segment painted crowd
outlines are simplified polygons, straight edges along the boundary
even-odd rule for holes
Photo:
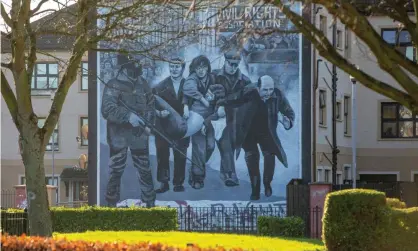
[[[218,69],[212,69],[210,60],[204,55],[198,55],[188,62],[179,55],[171,56],[166,63],[169,67],[169,76],[153,86],[144,78],[143,65],[133,57],[117,54],[114,63],[117,67],[114,75],[106,81],[101,102],[101,113],[107,124],[107,141],[110,153],[108,163],[109,177],[105,197],[108,206],[115,206],[120,200],[121,177],[126,167],[129,149],[133,164],[137,171],[140,188],[140,197],[147,207],[154,207],[157,194],[165,193],[171,189],[175,192],[185,192],[185,181],[193,190],[205,189],[206,165],[214,152],[215,146],[219,149],[220,161],[220,178],[227,188],[241,185],[236,173],[235,161],[243,151],[251,185],[251,193],[248,198],[254,201],[260,200],[262,185],[266,198],[273,194],[272,182],[276,165],[276,158],[284,167],[288,167],[287,156],[276,129],[280,124],[288,131],[294,126],[295,113],[283,91],[276,87],[274,77],[267,74],[261,76],[253,83],[239,68],[243,53],[233,48],[223,52],[224,65]],[[155,136],[155,143],[157,162],[157,180],[159,184],[154,184],[149,155],[149,139],[151,135]],[[170,167],[170,148],[174,154],[174,165]],[[260,159],[262,155],[264,166],[260,172]],[[191,156],[187,156],[187,150],[191,146]],[[173,177],[170,177],[170,168],[173,168]],[[188,66],[188,75],[183,74]],[[188,161],[190,168],[186,169]]]

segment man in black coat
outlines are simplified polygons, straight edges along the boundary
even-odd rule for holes
[[[274,80],[269,76],[266,75],[259,78],[257,83],[257,87],[248,87],[241,91],[228,95],[225,101],[225,107],[238,107],[237,127],[242,129],[238,133],[234,147],[238,158],[241,148],[245,150],[245,158],[250,178],[252,189],[250,200],[260,200],[260,194],[261,179],[259,167],[260,155],[257,145],[260,145],[264,158],[264,165],[263,182],[265,190],[265,196],[269,198],[272,194],[271,183],[274,175],[275,161],[275,156],[287,168],[288,166],[287,157],[276,131],[279,121],[279,113],[283,114],[283,121],[280,121],[286,130],[292,129],[295,117],[294,112],[287,99],[281,91],[274,87]]]
[[[240,184],[236,174],[233,145],[236,139],[236,135],[238,130],[236,122],[237,108],[229,107],[219,107],[224,111],[226,118],[226,126],[221,137],[217,142],[218,147],[221,157],[220,175],[226,186],[236,186]],[[227,95],[242,90],[251,83],[250,79],[240,71],[239,66],[241,61],[240,52],[235,49],[229,49],[224,55],[225,61],[224,66],[220,69],[214,70],[213,72],[216,76],[216,83],[224,86]]]
[[[109,163],[110,175],[105,196],[109,206],[115,206],[120,198],[120,186],[122,175],[126,166],[128,147],[130,150],[134,166],[137,170],[141,192],[141,200],[149,207],[154,206],[156,197],[149,160],[148,138],[151,133],[151,129],[145,126],[144,119],[148,120],[150,123],[154,123],[154,108],[155,100],[151,89],[145,79],[141,78],[141,66],[137,64],[134,60],[122,55],[118,55],[118,63],[120,68],[116,77],[110,80],[106,85],[103,92],[101,112],[104,119],[107,120],[107,140],[110,150],[110,158]]]
[[[176,111],[179,115],[184,116],[183,93],[183,87],[185,79],[183,78],[183,74],[185,67],[185,63],[183,59],[179,58],[171,58],[169,64],[170,76],[165,79],[156,86],[153,90],[154,94],[157,95],[161,98]],[[155,191],[158,193],[163,193],[169,191],[170,171],[169,167],[170,145],[164,140],[157,136],[156,137],[155,141],[157,152],[157,179],[162,185]],[[185,190],[183,185],[185,177],[186,158],[177,151],[173,149],[174,155],[174,163],[173,192],[181,192]],[[163,132],[169,130],[170,124],[167,119],[170,114],[169,110],[156,110],[158,126]],[[189,145],[190,138],[186,137],[178,140],[176,142],[178,149],[187,155],[187,149]]]

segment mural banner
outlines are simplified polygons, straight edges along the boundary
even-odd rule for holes
[[[138,35],[136,39],[117,40],[125,30],[115,31],[115,41],[102,41],[98,46],[104,50],[98,53],[99,88],[97,108],[99,142],[97,152],[98,204],[107,206],[140,205],[151,207],[157,205],[175,205],[174,201],[185,201],[196,206],[205,205],[210,201],[227,204],[240,202],[272,203],[285,201],[287,183],[294,178],[300,178],[301,172],[301,34],[286,32],[295,28],[276,7],[267,5],[236,4],[223,9],[222,5],[210,4],[210,6],[192,13],[186,18],[187,9],[166,5],[157,7],[164,15],[159,15],[159,22],[144,26],[143,20],[129,20],[131,29],[128,33]],[[119,54],[111,51],[122,48],[131,53]],[[292,4],[294,11],[300,12],[300,4]],[[103,24],[98,20],[99,29]]]

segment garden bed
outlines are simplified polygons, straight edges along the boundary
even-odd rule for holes
[[[234,248],[241,248],[245,250],[276,251],[311,251],[324,250],[322,242],[318,240],[304,239],[280,238],[273,238],[244,235],[226,234],[189,233],[181,232],[164,232],[118,231],[90,231],[82,233],[68,233],[64,234],[54,233],[55,239],[65,238],[69,240],[99,241],[104,242],[122,241],[127,243],[148,242],[165,244],[169,246],[184,248],[188,245],[197,245],[200,247],[214,247],[221,246],[227,249]]]

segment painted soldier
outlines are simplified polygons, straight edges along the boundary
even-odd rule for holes
[[[154,88],[154,94],[166,101],[169,106],[177,112],[180,116],[184,116],[183,95],[183,87],[185,80],[183,77],[183,73],[185,69],[185,63],[183,59],[179,58],[171,58],[169,64],[170,76],[165,79]],[[156,136],[155,140],[157,152],[157,179],[162,185],[155,191],[158,193],[163,193],[169,190],[170,172],[169,166],[170,146],[164,139]],[[175,141],[178,151],[173,149],[174,159],[173,192],[181,192],[185,190],[183,184],[185,179],[186,157],[179,152],[180,151],[186,154],[190,139],[188,136]],[[160,128],[162,132],[168,131],[173,126],[170,122],[169,115],[172,115],[168,109],[156,110],[158,128]]]
[[[256,88],[247,87],[243,90],[228,96],[225,102],[225,106],[238,106],[237,126],[243,129],[238,132],[235,144],[235,149],[238,157],[242,147],[245,152],[245,158],[250,178],[252,190],[250,200],[260,200],[260,194],[261,179],[259,167],[260,155],[258,148],[258,144],[262,151],[264,159],[264,165],[263,182],[265,190],[265,196],[270,197],[272,193],[271,183],[273,179],[275,166],[275,156],[287,168],[288,166],[287,157],[277,134],[277,130],[278,123],[281,122],[286,130],[290,130],[293,126],[295,115],[287,99],[281,91],[274,87],[274,80],[269,76],[266,75],[259,78],[257,84]],[[283,116],[283,120],[279,121],[279,112]]]
[[[105,196],[109,206],[115,206],[120,199],[120,185],[122,175],[126,166],[128,147],[130,150],[134,167],[137,169],[142,201],[145,202],[147,207],[151,207],[155,205],[155,194],[149,160],[148,138],[151,132],[150,128],[145,126],[144,119],[152,123],[154,120],[154,97],[148,84],[141,76],[141,66],[137,64],[134,60],[122,55],[118,55],[118,63],[120,68],[116,77],[110,80],[105,87],[102,102],[102,115],[107,121],[107,139],[110,149],[110,159],[109,163],[110,175]]]
[[[221,177],[226,186],[235,186],[240,184],[236,174],[234,156],[233,146],[236,139],[237,130],[238,130],[236,122],[237,108],[231,107],[220,107],[225,110],[226,118],[226,128],[223,130],[221,138],[217,142],[221,157],[221,164],[220,171]],[[240,71],[239,66],[241,59],[239,51],[234,49],[231,49],[224,54],[225,60],[224,66],[220,69],[212,71],[216,76],[216,82],[224,86],[226,90],[227,95],[245,89],[243,88],[251,83],[250,79]]]

